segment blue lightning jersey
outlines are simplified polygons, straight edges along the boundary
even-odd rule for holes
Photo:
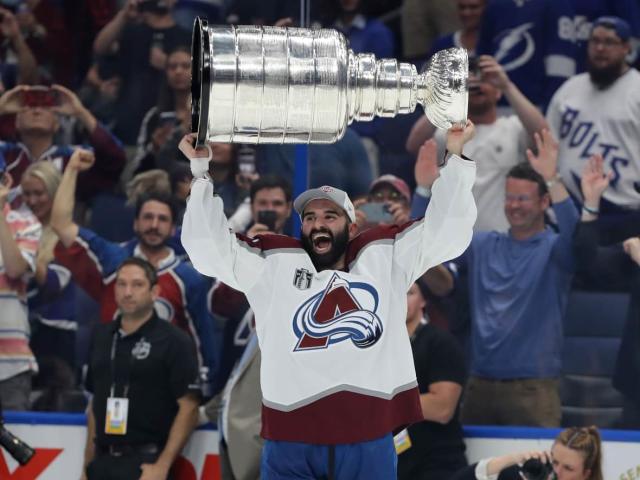
[[[478,54],[490,54],[503,66],[511,79],[534,104],[546,106],[556,89],[569,77],[575,73],[577,48],[574,42],[574,15],[570,0],[490,0],[486,8],[476,49]]]

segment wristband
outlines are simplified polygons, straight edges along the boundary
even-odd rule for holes
[[[551,179],[545,182],[546,185],[548,189],[550,189],[558,182],[562,180],[562,178],[560,174],[558,173],[556,173],[554,177]]]
[[[431,188],[426,186],[418,185],[417,185],[415,189],[415,193],[423,197],[428,198],[431,196]]]
[[[194,178],[202,178],[208,172],[209,168],[209,162],[212,158],[212,150],[208,142],[205,146],[208,152],[208,157],[198,157],[190,158],[190,166],[191,172]]]
[[[584,212],[585,212],[592,215],[598,215],[599,213],[599,209],[590,207],[585,204],[583,204],[582,208]]]

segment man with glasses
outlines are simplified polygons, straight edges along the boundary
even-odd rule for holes
[[[601,17],[594,22],[588,44],[588,71],[566,81],[552,99],[547,115],[551,130],[559,141],[559,170],[571,195],[582,202],[583,198],[580,191],[580,173],[590,156],[596,154],[604,158],[605,170],[612,172],[611,186],[604,194],[599,211],[590,212],[600,215],[599,221],[602,232],[607,231],[609,238],[602,241],[622,240],[638,234],[640,199],[640,122],[640,73],[627,64],[626,59],[631,50],[631,28],[627,22],[617,17]]]
[[[505,191],[505,213],[510,226],[508,233],[490,232],[475,232],[469,249],[453,264],[458,275],[456,287],[462,287],[460,278],[468,278],[471,318],[471,374],[462,408],[462,422],[468,424],[517,425],[556,427],[560,426],[561,408],[557,379],[560,374],[562,347],[562,319],[568,297],[574,266],[572,250],[572,237],[580,216],[557,172],[557,143],[547,129],[535,136],[537,154],[527,151],[529,162],[514,166],[507,175]],[[545,212],[551,205],[557,220],[557,231],[545,226]]]

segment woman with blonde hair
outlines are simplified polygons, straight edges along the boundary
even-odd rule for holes
[[[41,161],[31,164],[23,174],[20,185],[23,204],[30,209],[42,225],[42,235],[36,258],[36,272],[29,284],[29,315],[32,327],[31,347],[39,362],[46,362],[48,357],[58,357],[67,363],[72,370],[75,368],[75,341],[77,326],[76,317],[76,288],[69,271],[54,261],[54,249],[59,239],[50,226],[50,217],[54,198],[61,180],[61,174],[53,163]]]
[[[550,452],[540,451],[522,452],[484,459],[458,472],[451,480],[598,480],[603,480],[602,465],[602,446],[600,434],[596,426],[589,427],[570,427],[559,433],[555,439]]]

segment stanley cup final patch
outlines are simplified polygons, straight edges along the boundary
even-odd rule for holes
[[[296,269],[293,281],[293,285],[297,288],[301,290],[309,289],[311,285],[313,276],[312,272],[304,268]]]

